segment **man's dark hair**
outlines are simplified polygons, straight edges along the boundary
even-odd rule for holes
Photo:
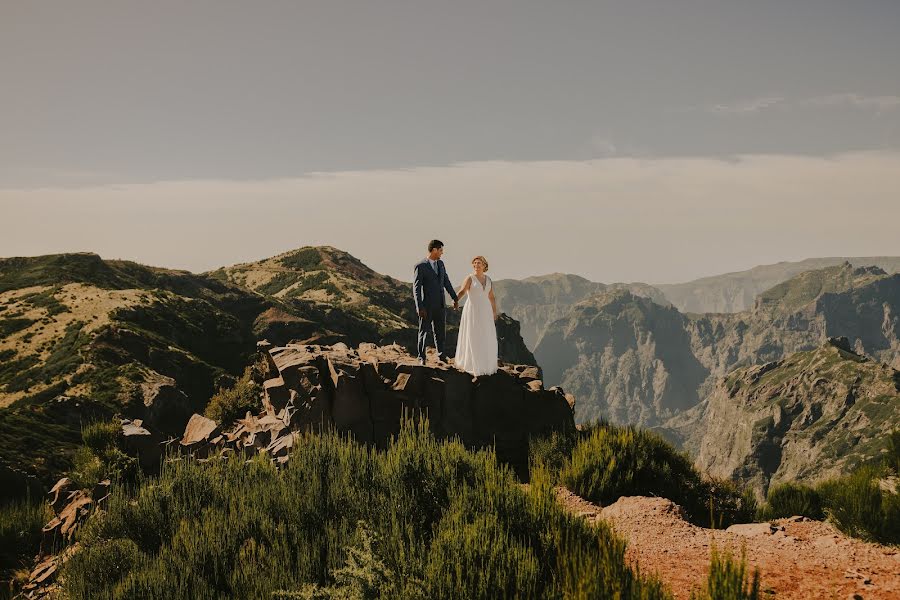
[[[428,251],[430,252],[434,250],[434,249],[441,248],[445,245],[439,240],[434,240],[430,241],[428,245]]]

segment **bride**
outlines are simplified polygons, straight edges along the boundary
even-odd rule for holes
[[[455,361],[455,366],[475,376],[488,375],[496,372],[498,368],[498,343],[494,322],[497,318],[496,304],[491,279],[485,274],[488,270],[488,261],[482,256],[476,256],[472,261],[474,273],[467,276],[457,294],[460,301],[466,293],[469,297],[462,310]]]

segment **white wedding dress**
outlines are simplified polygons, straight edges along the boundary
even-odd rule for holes
[[[467,300],[462,310],[457,346],[454,364],[458,368],[476,376],[494,374],[498,369],[498,343],[492,307],[489,296],[492,285],[491,280],[485,274],[485,286],[481,285],[476,276],[472,275]]]

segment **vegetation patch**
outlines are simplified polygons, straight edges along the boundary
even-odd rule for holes
[[[79,350],[90,341],[90,335],[82,331],[83,322],[77,321],[68,324],[62,338],[56,342],[48,358],[44,362],[38,361],[31,368],[13,373],[6,384],[7,391],[25,391],[37,383],[42,382],[49,385],[53,380],[76,370],[83,360]]]
[[[21,297],[20,300],[33,307],[46,309],[48,316],[52,316],[66,312],[69,312],[69,308],[55,297],[55,294],[59,293],[61,289],[60,285],[50,289]]]
[[[332,294],[339,295],[340,291],[330,281],[330,275],[325,271],[317,271],[303,277],[299,284],[287,292],[287,297],[292,298],[298,297],[308,291],[316,289],[322,289],[327,291]]]
[[[245,416],[248,411],[255,414],[262,408],[261,396],[262,388],[257,382],[253,380],[251,368],[249,366],[242,377],[230,389],[219,389],[215,395],[210,399],[205,411],[205,416],[219,423],[232,423],[236,420]]]
[[[704,479],[694,467],[690,459],[656,434],[632,428],[600,424],[575,435],[579,438],[574,442],[558,435],[547,441],[532,443],[532,462],[558,469],[558,481],[576,494],[597,504],[606,505],[616,501],[619,497],[640,495],[665,497],[682,506],[691,522],[704,526],[726,527],[730,524],[751,521],[757,508],[749,491],[742,493],[732,482]]]
[[[30,570],[34,557],[37,553],[41,543],[42,528],[53,516],[51,509],[45,502],[24,498],[0,504],[0,586],[10,580],[20,571]],[[0,588],[0,598],[5,596]]]
[[[96,421],[87,425],[82,430],[82,438],[83,446],[76,451],[73,461],[73,467],[68,475],[77,488],[90,490],[101,480],[108,478],[123,484],[136,481],[139,470],[137,459],[125,453],[122,444],[121,426],[118,419]]]
[[[257,287],[256,291],[265,295],[274,295],[277,293],[299,281],[303,278],[302,274],[290,271],[276,273],[268,282]]]
[[[38,321],[37,320],[24,317],[16,317],[10,318],[0,319],[0,337],[5,337],[26,329]]]
[[[314,248],[303,248],[281,259],[281,263],[285,268],[300,270],[311,270],[320,267],[322,263],[322,258],[320,252]]]
[[[759,572],[756,568],[752,574],[748,571],[746,556],[742,556],[738,561],[730,552],[722,553],[713,547],[711,554],[710,568],[705,588],[691,593],[691,600],[757,600],[760,596],[760,583]]]
[[[864,465],[849,475],[824,481],[814,486],[787,484],[773,486],[768,492],[766,503],[759,508],[759,519],[770,520],[798,515],[814,519],[826,518],[845,534],[865,540],[888,544],[900,544],[900,489],[884,490],[880,483],[884,476],[898,473],[891,465],[895,458],[889,455],[882,466]]]
[[[528,491],[522,489],[508,468],[498,465],[493,452],[470,452],[457,442],[437,442],[423,423],[413,428],[408,423],[386,451],[376,451],[332,433],[304,436],[294,448],[289,463],[280,471],[267,459],[233,457],[200,463],[189,460],[167,462],[158,478],[149,479],[131,493],[121,486],[113,493],[105,512],[95,514],[79,532],[80,549],[64,566],[64,589],[72,600],[84,598],[326,598],[349,597],[388,598],[670,598],[660,584],[634,573],[624,562],[624,543],[603,522],[595,526],[565,511],[556,500],[548,478],[535,476]],[[367,590],[364,596],[339,595],[352,589]]]

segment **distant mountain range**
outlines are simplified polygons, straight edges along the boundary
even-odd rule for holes
[[[839,265],[848,262],[855,266],[876,266],[888,273],[900,273],[900,257],[828,257],[758,266],[748,270],[707,277],[679,284],[612,283],[608,284],[593,282],[577,275],[557,273],[518,280],[499,280],[495,282],[495,290],[500,308],[521,323],[523,337],[530,348],[534,349],[547,325],[564,315],[572,305],[600,292],[621,289],[626,289],[639,296],[647,297],[661,305],[673,304],[680,312],[707,313],[733,313],[750,309],[759,294],[803,272]]]

